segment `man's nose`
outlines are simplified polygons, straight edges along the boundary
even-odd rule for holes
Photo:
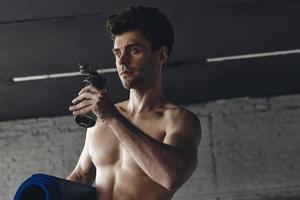
[[[127,65],[129,61],[128,58],[128,56],[126,52],[123,52],[120,56],[118,60],[119,60],[119,64],[123,65]]]

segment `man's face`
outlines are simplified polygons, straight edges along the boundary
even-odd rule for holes
[[[152,51],[150,43],[146,40],[144,36],[138,31],[129,31],[115,37],[114,43],[113,52],[115,56],[115,61],[118,73],[121,81],[125,89],[146,87],[151,81],[155,79],[158,69],[158,62],[159,56],[157,51]]]

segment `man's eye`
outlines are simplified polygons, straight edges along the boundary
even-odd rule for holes
[[[121,56],[120,55],[120,52],[118,51],[113,51],[113,54],[117,57]]]
[[[138,49],[134,48],[130,49],[129,48],[129,53],[133,54],[138,53]]]

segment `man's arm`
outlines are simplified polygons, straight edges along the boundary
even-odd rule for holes
[[[87,129],[86,137],[84,146],[81,154],[77,164],[73,171],[71,173],[67,178],[67,180],[86,184],[91,185],[93,184],[95,178],[96,172],[95,166],[94,165],[91,160],[88,150],[89,143],[93,129]]]
[[[186,110],[182,110],[178,116],[169,120],[171,121],[168,125],[166,131],[166,136],[163,143],[157,141],[146,134],[135,126],[124,117],[121,114],[109,121],[108,124],[118,138],[121,144],[132,156],[136,162],[150,178],[169,190],[172,191],[177,189],[191,176],[195,169],[197,164],[197,148],[200,142],[201,132],[200,122],[197,116]]]

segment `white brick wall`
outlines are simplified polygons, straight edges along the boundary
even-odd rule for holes
[[[178,200],[235,200],[270,199],[274,200],[285,199],[300,199],[300,177],[300,95],[293,95],[268,98],[242,98],[227,100],[221,100],[204,104],[196,104],[184,106],[197,113],[201,121],[203,138],[199,150],[199,162],[197,170],[192,177],[177,193],[173,199]],[[32,119],[0,122],[0,200],[11,200],[18,186],[29,176],[34,173],[41,172],[61,177],[67,176],[73,168],[81,151],[84,140],[85,130],[77,126],[70,115],[64,117]]]

